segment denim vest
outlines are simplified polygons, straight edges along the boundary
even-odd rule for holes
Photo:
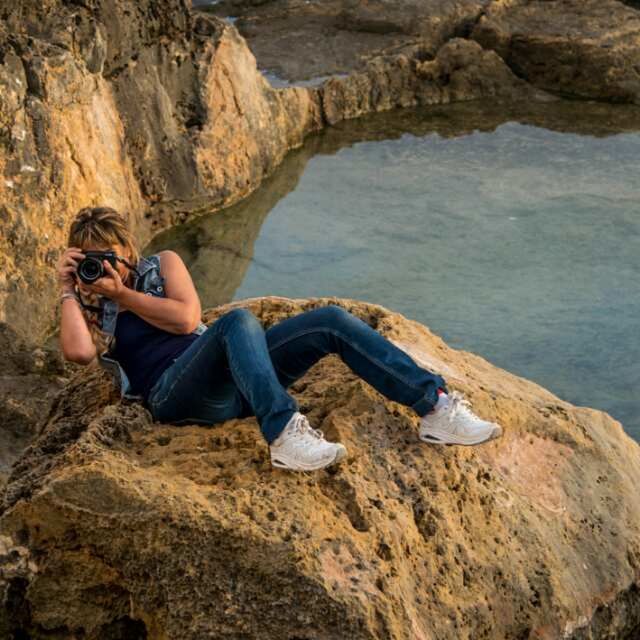
[[[137,266],[138,274],[133,273],[133,289],[149,295],[160,297],[166,297],[164,284],[165,280],[160,273],[160,256],[155,254],[146,258],[141,256]],[[113,374],[120,389],[121,398],[140,401],[144,399],[141,394],[132,394],[130,382],[124,370],[118,361],[111,356],[111,350],[112,344],[110,344],[109,349],[97,357],[101,366]],[[119,307],[118,303],[102,296],[99,300],[100,307],[99,322],[102,332],[113,339],[115,332]],[[207,329],[207,325],[201,322],[192,334],[200,335]]]

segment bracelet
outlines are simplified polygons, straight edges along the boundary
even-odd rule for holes
[[[62,301],[66,298],[71,298],[75,300],[79,303],[79,300],[77,294],[69,292],[65,292],[67,293],[63,293],[60,297],[60,301],[62,304]]]

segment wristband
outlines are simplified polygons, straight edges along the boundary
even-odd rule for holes
[[[62,301],[66,298],[71,298],[75,300],[79,303],[79,300],[77,294],[69,292],[65,292],[67,293],[63,293],[60,297],[60,301],[62,304]]]

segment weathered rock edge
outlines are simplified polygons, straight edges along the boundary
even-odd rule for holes
[[[517,76],[542,89],[574,98],[602,100],[612,102],[640,104],[640,11],[615,0],[494,0],[480,16],[470,35],[485,48],[495,50]]]
[[[636,0],[623,3],[616,0],[438,0],[334,0],[299,2],[295,0],[270,0],[256,3],[251,0],[223,0],[202,9],[220,16],[234,15],[234,22],[254,52],[260,66],[290,81],[339,73],[350,73],[381,50],[403,52],[411,57],[433,59],[442,45],[457,36],[479,41],[484,48],[495,50],[517,76],[542,89],[571,97],[640,104],[640,3]],[[308,56],[310,42],[318,55]]]
[[[408,408],[390,401],[354,375],[335,354],[322,359],[290,389],[313,424],[347,445],[350,456],[338,469],[302,475],[273,470],[254,418],[231,420],[211,428],[154,424],[141,404],[120,405],[115,388],[102,371],[82,371],[57,398],[38,437],[15,464],[4,494],[0,525],[4,603],[0,629],[28,633],[31,638],[217,638],[632,638],[639,631],[640,529],[640,448],[607,413],[566,403],[538,385],[496,367],[476,355],[452,349],[422,325],[375,304],[340,298],[294,299],[267,297],[239,301],[207,311],[207,323],[236,308],[248,307],[266,327],[292,314],[331,303],[348,309],[412,355],[422,365],[443,374],[451,387],[463,390],[481,416],[502,422],[504,437],[476,447],[437,447],[417,442],[417,419]]]

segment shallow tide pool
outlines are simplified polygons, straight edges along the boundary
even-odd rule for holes
[[[345,123],[309,138],[302,148],[292,151],[263,186],[238,205],[207,215],[157,236],[144,253],[170,247],[180,253],[190,269],[205,308],[232,300],[264,295],[348,297],[378,303],[423,323],[453,346],[477,353],[497,365],[537,382],[569,402],[603,409],[619,420],[630,435],[640,441],[640,270],[638,259],[640,244],[640,109],[632,107],[563,102],[559,105],[496,108],[480,105],[463,105],[392,112]]]

